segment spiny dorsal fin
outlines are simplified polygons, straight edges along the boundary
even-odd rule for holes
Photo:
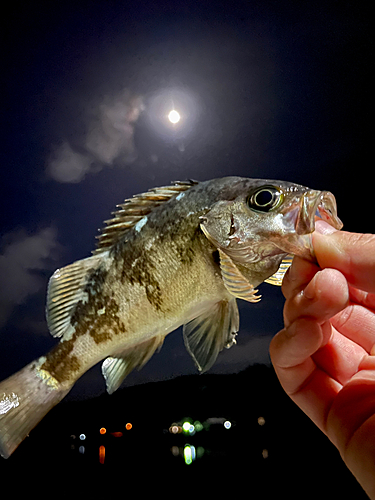
[[[179,194],[189,189],[199,182],[190,179],[186,181],[176,181],[170,186],[164,186],[151,189],[147,192],[135,195],[131,198],[126,200],[121,204],[116,206],[120,209],[112,213],[113,218],[105,221],[106,226],[101,230],[101,234],[97,238],[98,240],[97,247],[93,254],[97,254],[107,250],[115,243],[129,230],[137,224],[140,220],[151,212],[157,207]]]
[[[276,286],[281,286],[282,284],[283,279],[287,270],[288,270],[291,265],[293,261],[293,255],[287,255],[282,261],[278,270],[278,271],[271,276],[265,280],[265,282]]]

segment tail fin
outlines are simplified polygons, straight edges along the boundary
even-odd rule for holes
[[[44,379],[39,377],[36,370],[37,362],[34,361],[16,373],[0,383],[0,455],[5,458],[9,457],[30,432],[51,409],[66,396],[71,387],[62,389],[48,379]]]

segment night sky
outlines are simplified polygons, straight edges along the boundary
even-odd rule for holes
[[[150,188],[189,178],[201,180],[230,175],[282,179],[333,192],[337,198],[339,215],[348,231],[372,232],[373,189],[368,180],[371,171],[370,149],[373,58],[369,16],[363,2],[219,1],[193,2],[82,2],[14,2],[2,15],[1,87],[2,113],[0,284],[0,380],[48,350],[57,342],[49,336],[44,317],[45,292],[49,276],[57,268],[90,255],[95,246],[95,234],[118,202]],[[271,338],[282,326],[283,299],[279,288],[265,284],[260,287],[263,298],[259,304],[240,304],[241,324],[238,345],[220,355],[211,373],[234,374],[255,363],[269,363],[268,345]],[[142,371],[130,375],[125,386],[197,373],[178,331],[167,337],[163,347]],[[67,399],[85,399],[105,391],[98,365],[80,380]],[[173,107],[181,113],[181,122],[172,127],[165,116]]]

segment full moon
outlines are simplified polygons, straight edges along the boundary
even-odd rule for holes
[[[180,118],[180,114],[174,109],[169,112],[168,117],[169,121],[174,124],[179,122],[181,117]]]

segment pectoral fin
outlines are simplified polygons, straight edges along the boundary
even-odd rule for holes
[[[259,302],[262,296],[256,295],[259,290],[255,290],[253,286],[242,274],[229,256],[219,249],[220,261],[220,266],[223,280],[226,288],[234,297],[251,302]]]
[[[233,299],[229,301],[225,300],[216,303],[213,308],[199,316],[183,326],[183,335],[186,348],[192,357],[199,371],[203,372],[208,370],[214,363],[219,353],[224,347],[228,348],[236,343],[235,337],[239,329],[239,315],[236,300]]]
[[[148,361],[152,356],[157,348],[160,350],[164,340],[164,335],[157,335],[151,339],[132,348],[126,350],[117,357],[109,357],[105,359],[102,365],[102,373],[105,379],[108,393],[111,394],[118,389],[128,374],[136,367],[140,370]]]

